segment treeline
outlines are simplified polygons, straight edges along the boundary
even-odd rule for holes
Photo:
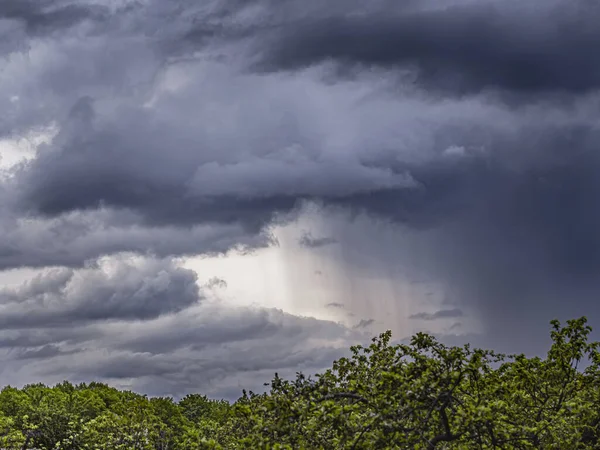
[[[101,383],[94,383],[74,385],[67,381],[51,387],[40,384],[27,385],[21,389],[6,386],[0,393],[0,449],[108,449],[181,449],[204,448],[213,437],[227,445],[227,441],[218,433],[232,416],[232,407],[228,402],[212,400],[198,394],[189,395],[176,403],[170,398],[151,398],[129,391],[121,391]]]
[[[600,355],[597,343],[588,341],[590,330],[585,318],[568,321],[564,327],[557,321],[552,322],[552,345],[545,358],[505,355],[486,350],[445,346],[429,334],[416,334],[409,344],[392,344],[389,331],[374,339],[371,345],[351,347],[351,356],[334,362],[331,369],[311,379],[300,374],[293,381],[274,377],[266,394],[245,393],[234,403],[211,400],[200,394],[188,395],[177,403],[169,398],[150,398],[97,383],[75,385],[65,382],[53,387],[37,384],[18,389],[7,387],[0,392],[0,449],[143,449],[166,450],[189,449],[546,449],[600,449]]]

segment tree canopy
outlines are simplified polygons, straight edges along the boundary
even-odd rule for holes
[[[330,369],[311,378],[299,373],[294,380],[284,380],[276,374],[265,393],[244,392],[235,403],[210,399],[200,394],[188,395],[177,402],[170,398],[152,398],[99,383],[73,385],[67,381],[50,388],[40,383],[19,388],[5,387],[0,393],[0,448],[57,450],[102,449],[176,450],[181,449],[424,449],[593,449],[600,447],[600,354],[597,342],[589,342],[590,327],[584,317],[565,323],[551,322],[552,344],[545,358],[500,354],[490,350],[474,349],[469,346],[446,346],[427,333],[418,333],[406,344],[393,344],[390,331],[374,338],[369,346],[351,346],[349,356],[335,361]]]

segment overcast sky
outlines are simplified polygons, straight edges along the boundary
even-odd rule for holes
[[[399,340],[419,330],[432,331],[448,342],[471,342],[505,351],[543,352],[548,342],[548,320],[586,316],[600,329],[600,11],[594,0],[370,0],[1,0],[0,13],[0,384],[99,380],[154,395],[182,395],[191,391],[234,400],[243,388],[259,389],[276,371],[284,375],[322,370],[351,346],[389,328]]]

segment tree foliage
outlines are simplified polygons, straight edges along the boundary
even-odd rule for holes
[[[557,321],[551,322],[551,346],[545,358],[500,354],[487,350],[446,346],[429,334],[417,333],[408,344],[393,344],[390,331],[373,339],[371,345],[351,347],[349,356],[335,361],[330,369],[311,378],[299,373],[294,380],[284,380],[276,374],[265,393],[245,393],[233,404],[192,393],[177,402],[170,398],[151,398],[128,391],[120,391],[100,383],[73,385],[67,382],[51,387],[37,384],[18,389],[7,387],[0,392],[0,448],[11,449],[37,448],[46,450],[107,449],[171,450],[184,449],[424,449],[600,449],[600,354],[597,343],[588,340],[591,329],[583,317],[562,325]]]

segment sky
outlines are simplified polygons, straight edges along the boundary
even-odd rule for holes
[[[99,381],[153,395],[181,396],[194,391],[235,400],[243,389],[260,390],[276,371],[283,376],[322,371],[354,345],[390,328],[398,340],[423,330],[434,333],[446,343],[471,343],[508,352],[543,353],[548,345],[549,320],[588,316],[592,326],[600,323],[600,91],[600,5],[592,0],[375,0],[368,2],[353,0],[1,0],[0,13],[0,384],[22,385],[29,382]]]

